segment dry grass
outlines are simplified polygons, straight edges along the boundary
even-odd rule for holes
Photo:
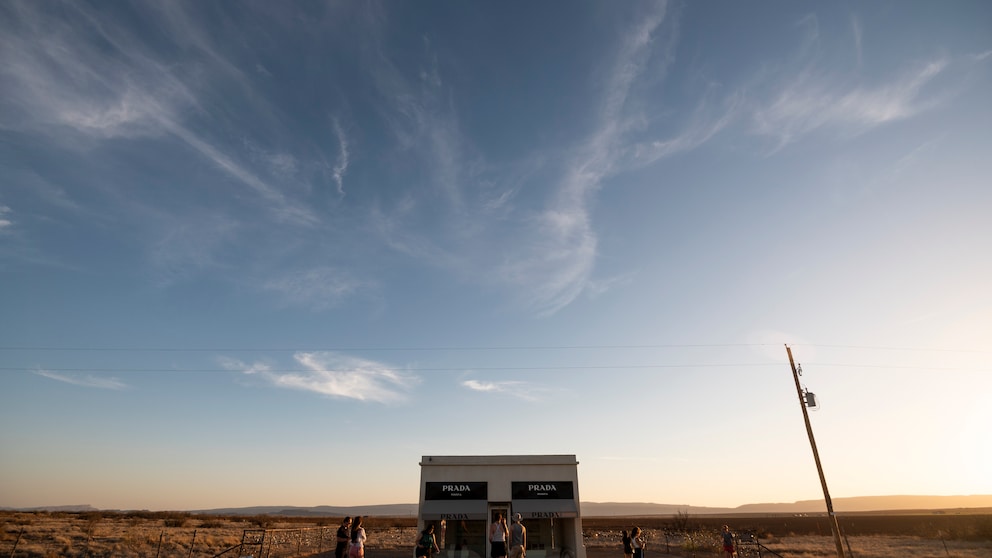
[[[632,518],[584,518],[583,523],[588,558],[618,557],[621,548],[620,531],[636,525],[643,529],[648,543],[648,554],[665,553],[682,556],[713,557],[721,556],[720,526],[728,523],[736,532],[753,532],[761,544],[787,558],[815,558],[836,556],[836,549],[829,523],[825,517],[794,516],[762,517],[691,517],[685,528],[686,536],[678,536],[674,532],[684,518],[653,516]],[[840,521],[843,532],[845,549],[852,558],[900,558],[908,556],[922,556],[942,558],[989,558],[992,554],[992,513],[962,515],[950,514],[861,515],[844,517]],[[748,549],[756,550],[754,546],[741,545],[740,558],[758,555],[746,553]],[[762,551],[762,556],[773,556]]]
[[[19,558],[80,557],[119,557],[123,558],[212,556],[241,543],[245,531],[258,528],[289,530],[280,533],[279,540],[296,541],[300,529],[304,529],[314,551],[333,548],[335,530],[341,518],[237,517],[197,516],[179,513],[126,513],[90,512],[84,513],[0,512],[0,556],[15,556]],[[409,527],[399,528],[395,519],[369,518],[366,523],[370,533],[369,549],[386,549],[398,546],[407,547],[406,541],[413,539],[414,519],[404,519]],[[288,542],[284,545],[295,550],[295,542]],[[321,534],[320,541],[313,538]]]
[[[308,529],[306,538],[322,532],[322,538],[305,555],[323,551],[321,556],[329,556],[339,518],[317,517],[294,518],[274,516],[240,517],[197,516],[183,513],[114,513],[110,512],[58,513],[0,512],[0,556],[21,558],[76,557],[167,558],[211,557],[241,543],[245,530],[262,528],[288,530]],[[763,545],[787,558],[826,558],[837,554],[826,518],[807,517],[721,518],[704,516],[689,518],[690,539],[666,537],[678,518],[654,516],[633,518],[583,518],[584,538],[589,558],[621,557],[619,531],[637,525],[646,531],[649,555],[669,552],[680,556],[719,557],[719,526],[727,522],[737,531],[753,531]],[[854,558],[891,558],[907,556],[927,556],[943,558],[987,558],[992,555],[992,514],[934,516],[922,515],[844,517],[841,523]],[[415,518],[370,518],[365,521],[369,536],[369,558],[405,557],[415,537]],[[296,555],[298,535],[293,531],[281,531],[269,539],[283,541],[273,556]]]

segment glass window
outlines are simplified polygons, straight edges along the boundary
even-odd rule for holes
[[[549,550],[553,547],[552,528],[552,519],[531,519],[523,521],[527,531],[527,538],[528,558],[541,558],[546,555],[543,551]]]
[[[450,520],[445,522],[443,532],[443,541],[439,538],[438,543],[442,550],[442,557],[447,558],[481,558],[485,556],[487,539],[487,532],[488,526],[486,520]]]

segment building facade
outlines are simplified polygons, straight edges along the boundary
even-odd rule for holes
[[[583,544],[576,459],[575,455],[529,455],[523,456],[422,456],[418,530],[434,523],[441,558],[490,558],[489,529],[500,514],[507,518],[508,527],[518,512],[527,531],[527,558],[585,558],[585,548]]]

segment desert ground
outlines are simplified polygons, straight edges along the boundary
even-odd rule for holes
[[[340,518],[298,518],[267,516],[239,517],[198,516],[179,512],[86,512],[80,513],[0,512],[0,557],[19,558],[82,557],[164,558],[169,557],[238,557],[243,554],[258,557],[308,556],[326,558],[332,557],[333,537]],[[745,538],[751,533],[762,546],[740,544],[740,557],[770,556],[814,558],[836,556],[834,540],[825,517],[650,517],[583,518],[583,532],[587,558],[622,558],[619,531],[638,524],[647,533],[647,558],[670,556],[691,557],[718,557],[719,527],[726,522]],[[892,515],[861,515],[841,518],[845,549],[853,558],[890,558],[910,556],[956,558],[987,558],[992,556],[992,509],[985,513],[931,513]],[[411,558],[416,519],[370,517],[365,521],[370,538],[367,548],[367,558]],[[267,543],[264,549],[252,545],[240,546],[264,531]]]

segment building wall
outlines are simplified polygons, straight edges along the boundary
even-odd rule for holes
[[[421,463],[420,506],[418,527],[422,529],[428,523],[435,524],[440,544],[445,547],[438,558],[489,558],[488,531],[492,513],[503,504],[511,515],[520,511],[524,516],[523,524],[528,528],[528,558],[585,558],[585,549],[582,541],[577,468],[578,463],[574,455],[526,455],[522,456],[423,456]],[[534,492],[525,496],[520,495],[523,489],[535,487],[525,483],[559,483],[559,487],[572,489],[571,499],[561,499],[559,495]],[[445,490],[471,489],[464,494],[470,501],[459,501],[460,494],[449,500],[437,500],[439,487]],[[479,494],[470,494],[478,488],[470,483],[486,483],[485,504],[477,500]],[[518,496],[527,500],[513,499],[513,483],[518,483]],[[425,500],[427,484],[432,483],[432,499]],[[486,516],[479,515],[480,509],[490,511]],[[454,513],[438,514],[439,509]]]

